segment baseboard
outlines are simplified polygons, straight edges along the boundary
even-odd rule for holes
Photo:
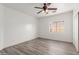
[[[77,48],[74,42],[73,41],[74,48],[75,46],[76,52],[78,52],[79,54],[79,46],[77,50]]]
[[[72,43],[73,45],[73,42],[69,42],[60,40],[49,39],[49,38],[38,37],[39,40],[40,38],[43,39],[47,39],[57,41],[69,43]]]
[[[4,48],[0,50],[4,50],[3,49],[7,48],[17,45],[23,43],[27,41],[27,42],[35,39],[39,37],[35,37],[35,38],[28,40],[18,43],[14,44],[9,46],[3,47]]]

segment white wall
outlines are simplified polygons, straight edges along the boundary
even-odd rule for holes
[[[0,51],[3,47],[3,9],[4,9],[2,5],[0,3]]]
[[[5,7],[5,12],[4,10],[5,15],[4,16],[5,20],[4,25],[4,47],[12,46],[13,45],[26,41],[36,38],[37,37],[36,33],[37,35],[37,19],[33,18],[35,17],[29,16],[27,15],[18,11]]]
[[[74,9],[73,12],[73,43],[76,48],[77,52],[78,50],[78,15],[79,9]]]
[[[73,32],[72,28],[73,29],[72,25],[73,27],[72,22],[73,24],[73,20],[72,17],[73,19],[72,15],[72,11],[70,12],[69,12],[61,14],[51,16],[47,17],[40,18],[39,21],[40,22],[39,27],[40,25],[39,30],[39,37],[51,39],[56,40],[63,41],[72,42],[73,40],[73,36],[72,38],[73,34],[72,30]],[[64,32],[57,32],[59,33],[53,32],[49,32],[49,26],[50,22],[56,21],[56,20],[60,21],[58,20],[64,20]]]

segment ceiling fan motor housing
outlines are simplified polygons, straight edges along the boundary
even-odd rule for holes
[[[47,7],[48,6],[44,5],[43,10],[46,11]]]

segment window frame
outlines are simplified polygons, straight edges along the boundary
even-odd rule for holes
[[[49,32],[64,32],[64,21],[52,21],[54,22],[50,23],[49,30]],[[54,25],[54,23],[55,23],[55,24]],[[58,25],[59,24],[61,25]],[[54,27],[53,28],[53,26],[54,26]],[[58,29],[59,29],[59,30],[58,31]]]

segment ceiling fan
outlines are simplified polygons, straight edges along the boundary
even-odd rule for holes
[[[52,4],[50,3],[43,3],[43,7],[35,7],[33,8],[42,9],[41,11],[37,12],[37,14],[41,13],[43,11],[47,14],[48,14],[47,10],[51,10],[56,11],[58,9],[56,8],[47,8]]]

